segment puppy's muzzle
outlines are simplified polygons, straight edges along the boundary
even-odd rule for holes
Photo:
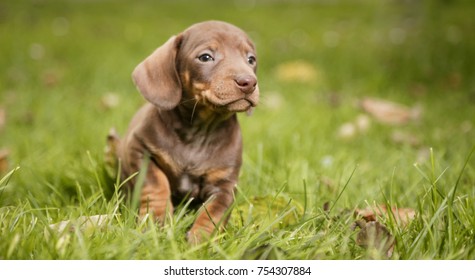
[[[238,75],[234,80],[237,86],[241,91],[242,92],[247,95],[251,94],[255,91],[257,83],[257,79],[254,76],[250,75]]]

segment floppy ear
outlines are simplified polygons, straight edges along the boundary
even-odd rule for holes
[[[181,98],[182,93],[181,84],[176,68],[176,55],[183,36],[172,36],[167,42],[157,49],[134,69],[132,76],[135,84],[142,95],[150,102],[160,108],[168,110],[177,106]]]

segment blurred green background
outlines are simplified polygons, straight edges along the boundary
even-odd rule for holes
[[[26,202],[37,208],[75,206],[80,194],[94,193],[98,185],[105,189],[112,189],[110,181],[102,177],[103,151],[108,130],[113,127],[123,134],[132,115],[144,101],[133,85],[130,76],[135,66],[172,35],[180,32],[195,22],[212,19],[228,21],[244,29],[256,43],[258,52],[258,75],[262,101],[252,117],[240,116],[245,142],[244,162],[239,189],[244,195],[267,195],[281,191],[303,203],[305,186],[309,195],[309,209],[316,212],[326,201],[334,200],[356,167],[355,173],[340,201],[340,207],[354,207],[368,201],[381,200],[381,193],[408,207],[416,207],[424,193],[424,174],[442,175],[439,182],[445,192],[452,186],[475,142],[475,0],[413,1],[406,0],[304,1],[277,0],[191,1],[141,1],[45,0],[25,1],[5,0],[0,2],[0,148],[3,152],[1,174],[20,166],[0,195],[0,206],[12,206]],[[344,124],[353,122],[364,113],[358,105],[364,97],[374,97],[422,109],[421,117],[399,126],[383,124],[369,117],[369,128],[343,137],[339,132]],[[473,199],[475,174],[472,159],[459,191]],[[419,162],[420,171],[412,165]]]
[[[407,0],[235,1],[181,1],[5,0],[0,2],[0,179],[0,258],[41,259],[103,259],[181,258],[232,259],[240,258],[353,259],[381,257],[359,247],[355,239],[351,209],[383,204],[415,210],[416,220],[408,227],[385,224],[397,240],[393,259],[474,259],[475,175],[474,158],[467,159],[475,143],[475,0],[411,1]],[[133,85],[130,75],[135,66],[170,37],[196,22],[211,19],[225,20],[240,27],[256,42],[258,53],[258,74],[261,102],[251,117],[240,115],[244,141],[244,161],[240,176],[238,202],[225,236],[210,248],[190,248],[184,237],[193,216],[176,214],[176,221],[163,229],[136,224],[134,218],[113,194],[114,182],[106,175],[103,155],[106,135],[112,126],[123,134],[134,112],[145,102]],[[59,234],[50,241],[44,238],[50,224],[83,216],[116,213],[118,208],[124,215],[107,224],[107,229],[84,233],[78,231]],[[409,119],[393,124],[373,112],[398,116],[409,114]],[[361,107],[368,100],[372,101],[372,111]],[[4,175],[18,167],[11,177]]]

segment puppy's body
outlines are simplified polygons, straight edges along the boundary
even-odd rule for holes
[[[190,241],[194,242],[211,233],[217,224],[224,224],[226,211],[232,203],[241,163],[242,141],[240,129],[235,112],[249,111],[258,104],[259,93],[255,76],[256,62],[254,46],[243,31],[232,25],[222,22],[212,21],[195,24],[180,34],[171,38],[134,69],[133,77],[138,89],[149,102],[138,111],[132,120],[127,133],[121,142],[117,152],[122,164],[123,177],[126,178],[138,171],[146,157],[150,158],[145,181],[141,194],[140,215],[150,213],[163,222],[166,212],[173,212],[173,201],[177,202],[188,197],[205,204],[206,211],[201,211],[189,233]]]
[[[158,167],[165,175],[171,188],[170,194],[177,202],[187,196],[204,203],[211,195],[216,185],[216,179],[222,179],[227,181],[226,192],[232,192],[236,183],[241,161],[242,143],[239,125],[235,115],[223,120],[195,120],[191,123],[188,114],[182,115],[179,108],[168,111],[163,111],[150,104],[146,104],[137,112],[132,121],[126,136],[122,142],[119,150],[124,176],[128,176],[139,170],[145,155],[150,155],[152,168]],[[148,197],[151,202],[153,197]],[[151,208],[147,210],[155,210]]]

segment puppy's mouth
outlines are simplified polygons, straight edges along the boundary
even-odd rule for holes
[[[259,98],[259,94],[257,90],[253,93],[248,95],[240,94],[229,94],[228,96],[224,96],[220,97],[220,94],[209,90],[205,90],[200,92],[199,96],[204,105],[213,110],[219,112],[232,112],[230,113],[239,112],[245,112],[258,105]]]
[[[217,111],[221,112],[225,111],[234,113],[245,112],[251,108],[257,106],[258,99],[252,96],[238,97],[240,98],[221,99],[215,98],[217,97],[208,93],[210,92],[206,92],[203,99],[208,107],[212,108]]]
[[[232,112],[243,112],[247,111],[252,107],[256,107],[257,105],[253,100],[245,98],[240,98],[242,99],[234,100],[222,106],[223,107],[229,111]]]

